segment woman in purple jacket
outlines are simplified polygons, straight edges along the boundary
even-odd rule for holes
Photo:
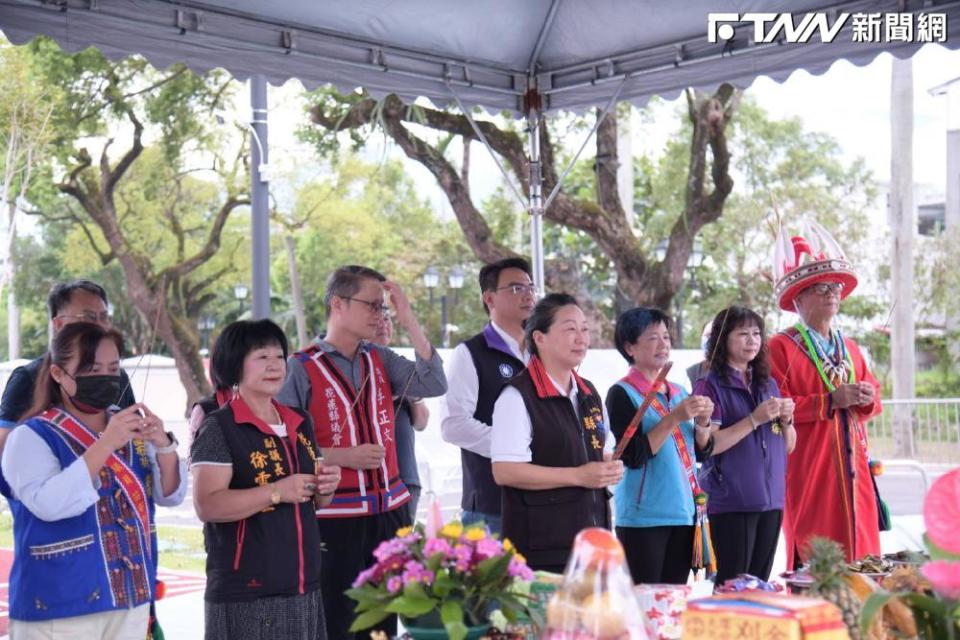
[[[786,457],[797,441],[793,423],[793,400],[781,397],[776,384],[770,375],[763,319],[749,308],[732,306],[719,312],[713,321],[705,353],[710,372],[695,383],[694,394],[710,397],[714,404],[713,423],[719,423],[712,456],[704,464],[699,475],[700,484],[708,496],[707,506],[718,565],[717,584],[745,572],[767,580],[770,574],[781,526],[785,491]]]

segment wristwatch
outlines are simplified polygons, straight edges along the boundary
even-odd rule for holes
[[[176,451],[178,446],[178,441],[175,436],[173,432],[168,431],[166,434],[170,440],[170,444],[166,446],[162,447],[156,447],[156,453],[161,454],[171,453]]]
[[[275,506],[280,504],[281,500],[280,490],[274,485],[271,490],[271,503]]]

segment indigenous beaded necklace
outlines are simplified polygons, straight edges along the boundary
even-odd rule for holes
[[[846,382],[854,383],[856,375],[852,360],[839,329],[831,329],[830,334],[830,340],[834,348],[834,354],[831,358],[823,350],[818,341],[812,338],[806,325],[802,322],[796,322],[795,327],[803,340],[807,350],[807,354],[816,367],[822,380],[829,391],[834,391],[837,386]]]

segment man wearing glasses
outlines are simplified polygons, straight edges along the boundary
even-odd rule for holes
[[[788,568],[794,568],[805,559],[810,537],[827,536],[844,546],[847,562],[880,552],[879,530],[889,524],[871,472],[865,422],[881,412],[878,382],[869,370],[856,342],[844,336],[835,322],[842,301],[858,284],[857,274],[828,232],[815,223],[809,223],[804,236],[788,237],[783,230],[775,251],[776,292],[781,309],[798,313],[799,322],[773,337],[769,344],[771,371],[783,396],[794,399],[797,443],[787,466],[783,528],[787,550]]]
[[[328,638],[368,638],[369,632],[352,635],[348,630],[353,620],[353,602],[343,594],[360,573],[374,562],[373,551],[383,541],[395,536],[397,529],[412,523],[406,505],[411,496],[399,475],[393,397],[416,398],[441,396],[447,389],[441,359],[424,334],[401,287],[371,268],[347,265],[334,271],[327,281],[325,300],[327,332],[308,348],[289,357],[286,381],[278,397],[279,402],[307,410],[313,419],[316,436],[324,462],[342,467],[341,481],[330,504],[316,511],[325,548],[322,554],[321,588]],[[388,293],[397,323],[405,330],[415,350],[415,361],[408,360],[388,348],[373,343],[383,316],[390,310],[383,300]],[[378,627],[392,636],[396,634],[396,616],[392,616]]]
[[[507,258],[483,267],[478,276],[484,307],[491,319],[481,332],[457,346],[451,355],[447,370],[449,390],[441,406],[441,427],[443,439],[461,448],[462,470],[462,521],[467,524],[483,520],[493,532],[501,532],[501,489],[494,481],[491,470],[490,449],[491,424],[494,404],[502,389],[511,378],[523,371],[530,355],[522,343],[524,323],[530,315],[536,302],[536,289],[532,281],[530,265],[523,258]]]
[[[89,322],[108,328],[112,325],[107,308],[108,302],[106,292],[100,285],[88,280],[81,279],[66,283],[56,283],[48,295],[47,303],[54,335],[68,324],[75,322]],[[17,368],[11,374],[0,401],[0,453],[10,431],[26,417],[22,415],[31,404],[35,384],[44,355],[28,364]],[[136,402],[125,370],[121,369],[124,392],[116,403],[121,408],[129,407]]]

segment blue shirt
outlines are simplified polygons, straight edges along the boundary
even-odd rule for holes
[[[626,470],[622,479],[615,489],[616,527],[694,526],[695,507],[688,477],[672,436],[670,436],[648,462],[639,468]],[[658,393],[656,397],[669,412],[688,396],[687,392],[678,386],[671,385],[669,397],[663,393]],[[652,405],[643,416],[641,430],[646,434],[659,424],[663,418]],[[684,421],[679,426],[692,460],[695,453],[693,421]],[[637,408],[642,402],[642,395],[628,383],[622,381],[617,383],[627,391]]]

